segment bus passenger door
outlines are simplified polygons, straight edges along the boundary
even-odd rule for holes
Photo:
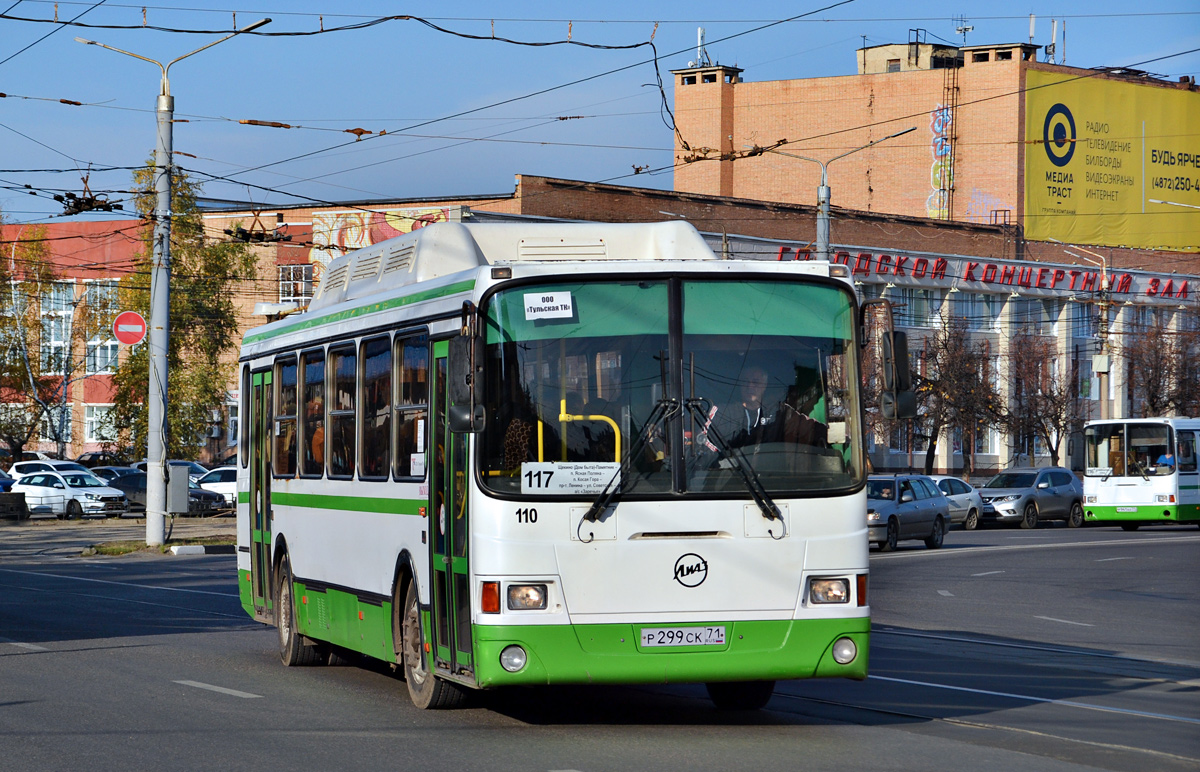
[[[270,507],[272,400],[272,372],[269,370],[252,374],[250,441],[251,445],[249,508],[251,531],[251,583],[253,604],[256,612],[261,618],[269,615],[271,590],[270,564],[271,535]]]
[[[434,653],[437,664],[457,674],[473,675],[472,652],[470,586],[467,549],[468,535],[468,444],[470,435],[450,432],[447,422],[449,345],[445,340],[433,343],[432,433],[430,439],[430,511],[432,515],[432,624]]]

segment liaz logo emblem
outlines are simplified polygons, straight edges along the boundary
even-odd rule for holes
[[[696,587],[703,583],[707,576],[708,570],[707,562],[700,556],[694,553],[686,553],[676,560],[674,571],[674,580],[686,587]]]

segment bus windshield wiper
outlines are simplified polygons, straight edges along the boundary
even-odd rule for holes
[[[685,401],[686,408],[702,423],[706,424],[706,431],[708,436],[724,458],[728,458],[739,474],[763,516],[768,520],[783,520],[779,508],[765,489],[753,467],[738,448],[730,446],[708,419],[703,407],[711,403],[702,398],[692,398]]]
[[[1146,469],[1137,459],[1130,459],[1131,466],[1142,476],[1145,481],[1149,481],[1149,478],[1147,474]]]
[[[602,513],[606,510],[618,493],[624,482],[625,476],[632,464],[634,459],[638,458],[656,428],[679,410],[678,402],[673,399],[659,399],[647,419],[636,441],[622,460],[615,474],[583,516],[583,521],[596,522]]]

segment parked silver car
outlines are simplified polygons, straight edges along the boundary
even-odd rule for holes
[[[1078,527],[1083,524],[1084,516],[1082,506],[1083,486],[1075,474],[1062,467],[1044,467],[1040,468],[1014,468],[1003,471],[991,479],[980,491],[983,497],[982,522],[1019,523],[1022,528],[1035,529],[1041,520],[1054,519],[1065,520],[1070,527]]]
[[[950,508],[950,525],[962,524],[965,530],[973,530],[978,527],[983,506],[982,496],[979,491],[969,483],[957,477],[949,475],[931,475],[930,477],[948,499]]]
[[[923,475],[899,475],[893,476],[871,475],[867,483],[869,543],[880,545],[881,552],[894,550],[900,540],[921,539],[929,549],[941,548],[949,517],[949,502],[931,479]]]

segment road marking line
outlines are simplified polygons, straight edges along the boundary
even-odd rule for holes
[[[954,597],[952,593],[947,590],[942,589],[937,591],[939,595],[946,597]]]
[[[242,698],[262,698],[262,695],[254,694],[189,680],[178,680],[173,682],[175,683],[225,694]]]
[[[963,687],[874,675],[868,675],[868,679],[884,681],[992,696],[1046,704],[1051,704],[1104,712],[1160,719],[1200,725],[1200,719],[1090,704],[1068,700],[1062,700]]]
[[[0,642],[6,643],[13,646],[31,651],[48,651],[47,648],[32,644],[17,641],[5,638],[0,638]]]
[[[1094,626],[1093,624],[1077,622],[1044,616],[1035,616],[1035,618],[1050,621],[1080,626],[1086,626],[1090,627]]]
[[[0,572],[36,576],[67,579],[71,580],[129,587],[196,594],[212,595],[222,597],[241,597],[236,593],[223,593],[183,588],[177,588],[153,585],[147,585],[90,578],[41,572],[0,568]]]
[[[1096,560],[1095,562],[1109,562],[1113,561],[1137,559],[1131,556],[1127,556],[1125,557],[1118,557],[1103,559]]]
[[[1140,539],[1116,539],[1040,544],[1018,544],[971,547],[956,547],[952,545],[936,550],[916,549],[870,555],[871,561],[907,558],[915,556],[960,556],[966,553],[985,551],[1002,551],[1064,548],[1069,547],[1085,547],[1121,545],[1133,545],[1142,546],[1168,543],[1174,545],[1200,541],[1200,537],[1192,536],[1165,536]]]
[[[970,576],[975,577],[980,577],[984,576],[1004,573],[1004,570],[998,570],[996,571],[991,571],[973,574]]]

